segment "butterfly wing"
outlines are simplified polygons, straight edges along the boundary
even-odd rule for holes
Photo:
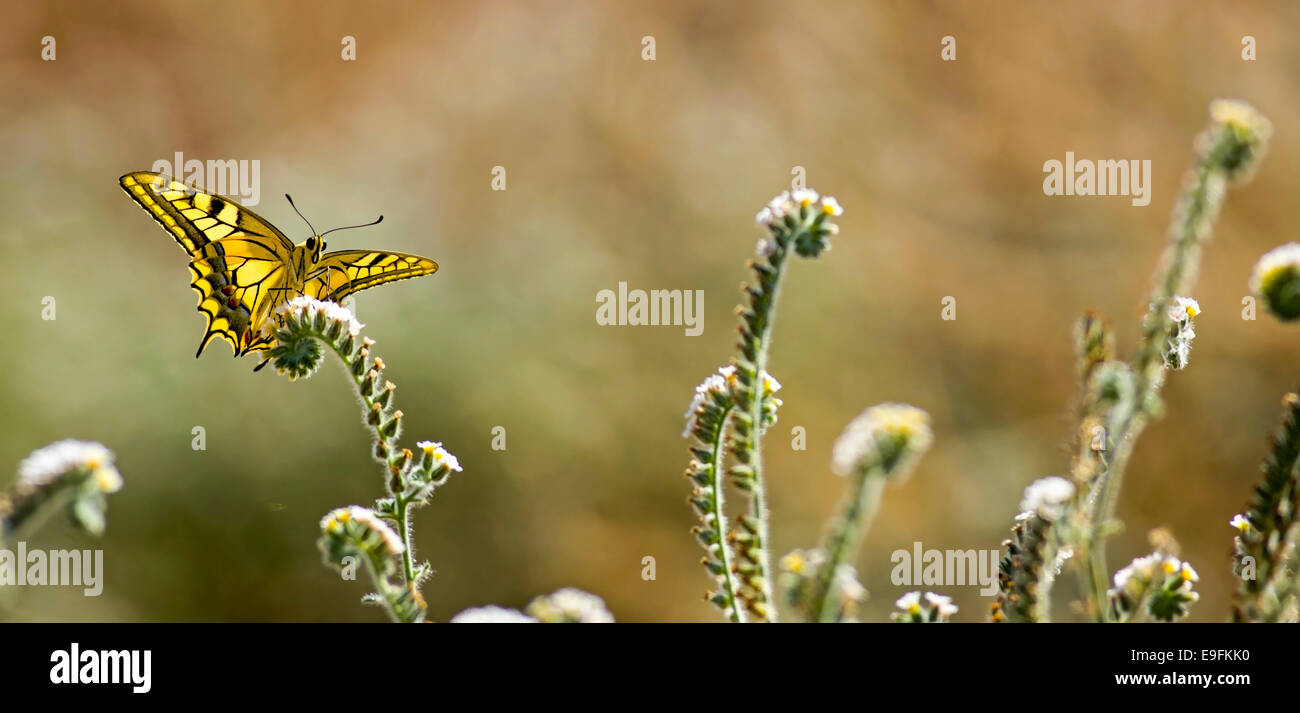
[[[132,172],[119,178],[122,188],[160,223],[191,256],[192,286],[200,296],[197,309],[207,317],[207,326],[196,356],[217,336],[230,342],[237,356],[267,348],[274,342],[262,329],[272,309],[285,299],[294,245],[283,233],[249,209],[226,197],[204,192],[164,175],[151,172]]]
[[[339,301],[350,294],[385,283],[432,274],[438,269],[438,263],[427,258],[403,253],[360,250],[347,250],[327,253],[308,271],[301,290],[302,294],[322,300]]]
[[[207,319],[206,330],[196,356],[217,336],[231,343],[236,357],[271,347],[274,340],[265,328],[273,310],[297,292],[291,286],[291,253],[283,250],[274,242],[242,237],[227,237],[204,245],[189,265],[193,278],[191,285],[199,295],[198,309]]]
[[[268,222],[249,209],[226,197],[203,192],[165,175],[152,172],[134,172],[121,176],[119,181],[123,189],[159,222],[191,256],[196,256],[202,247],[213,241],[234,236],[247,236],[277,243],[287,251],[293,251],[293,242]]]

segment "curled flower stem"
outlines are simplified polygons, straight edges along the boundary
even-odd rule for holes
[[[760,242],[759,255],[749,263],[756,276],[755,284],[743,287],[749,303],[738,308],[740,318],[735,396],[739,410],[734,419],[733,454],[737,462],[731,472],[738,485],[750,494],[750,515],[741,524],[752,533],[758,552],[747,546],[745,551],[752,554],[754,573],[746,579],[755,585],[750,607],[761,621],[776,622],[778,617],[773,597],[769,508],[767,504],[761,442],[765,423],[765,407],[768,402],[768,360],[776,311],[790,250],[804,257],[815,258],[829,247],[829,237],[839,229],[826,219],[843,212],[833,197],[820,198],[811,190],[802,189],[791,194],[781,194],[757,218],[770,234]]]
[[[747,609],[742,605],[741,576],[735,538],[730,532],[725,510],[725,485],[722,477],[729,431],[737,409],[733,386],[737,383],[735,367],[727,366],[706,378],[695,390],[695,397],[686,413],[686,426],[683,436],[693,439],[690,450],[692,457],[685,474],[695,484],[689,501],[699,518],[699,525],[692,528],[692,532],[705,548],[706,554],[702,562],[720,588],[720,592],[709,591],[705,598],[720,608],[731,621],[741,623],[747,621]]]
[[[381,605],[395,622],[417,622],[423,620],[423,607],[414,590],[404,584],[395,584],[390,580],[395,568],[394,556],[404,548],[399,535],[372,509],[356,506],[332,510],[321,522],[322,537],[317,543],[327,564],[342,569],[362,559],[378,592],[365,596],[365,601]]]
[[[457,459],[435,442],[420,442],[422,453],[418,460],[410,450],[399,447],[403,413],[391,407],[396,386],[384,378],[384,361],[369,354],[374,341],[360,337],[361,326],[348,310],[333,303],[300,296],[287,304],[277,316],[278,323],[273,332],[277,343],[269,350],[267,361],[275,363],[276,370],[292,379],[309,377],[318,369],[323,358],[319,343],[328,346],[343,362],[361,399],[364,425],[374,434],[373,458],[385,466],[385,486],[390,496],[377,501],[368,520],[381,519],[396,524],[396,532],[390,532],[387,523],[380,529],[371,521],[370,530],[384,530],[384,540],[391,542],[384,557],[400,560],[404,587],[398,600],[393,599],[391,586],[386,579],[379,585],[380,593],[367,599],[382,601],[398,621],[422,621],[426,605],[419,591],[420,582],[432,571],[427,562],[416,565],[413,559],[411,509],[427,503],[434,490],[445,482],[451,472],[462,470]],[[379,574],[385,578],[393,573],[385,567]],[[330,557],[326,562],[338,566],[337,557]],[[321,542],[330,542],[329,531]],[[328,518],[321,526],[326,527],[332,522]]]

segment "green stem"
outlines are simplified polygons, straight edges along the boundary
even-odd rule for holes
[[[404,546],[402,557],[403,569],[406,585],[413,588],[415,581],[411,535],[411,529],[409,521],[409,509],[410,501],[400,494],[395,497],[395,505],[397,512],[397,523],[400,530]]]
[[[1226,131],[1212,148],[1203,155],[1184,186],[1170,231],[1170,242],[1162,257],[1162,267],[1151,295],[1133,368],[1136,405],[1107,437],[1114,452],[1108,468],[1098,475],[1090,514],[1089,561],[1088,569],[1093,597],[1105,592],[1106,583],[1105,529],[1114,517],[1122,481],[1136,441],[1157,408],[1158,398],[1165,376],[1164,350],[1172,322],[1169,311],[1175,297],[1186,293],[1194,280],[1203,243],[1209,239],[1213,222],[1219,211],[1226,191],[1225,152],[1232,150],[1234,143]],[[1100,621],[1110,620],[1104,599],[1098,599],[1096,613]]]
[[[835,601],[837,594],[834,584],[835,572],[841,564],[853,559],[860,546],[862,535],[868,528],[878,510],[886,480],[882,472],[875,470],[857,476],[843,503],[841,512],[828,533],[825,547],[827,560],[818,574],[818,583],[812,600],[814,620],[823,623],[833,622],[840,608]]]
[[[769,264],[774,272],[769,292],[769,307],[760,333],[755,336],[757,341],[753,363],[756,373],[752,399],[747,407],[752,430],[750,436],[752,444],[751,466],[753,470],[753,489],[751,494],[750,509],[760,546],[760,556],[757,564],[760,591],[767,606],[767,622],[778,622],[778,613],[774,602],[771,574],[770,514],[766,504],[766,492],[762,463],[763,404],[765,396],[768,354],[777,305],[783,280],[785,264],[791,239],[787,238],[783,245],[778,242]]]
[[[404,547],[402,555],[403,570],[406,586],[414,589],[415,581],[409,512],[410,500],[405,497],[406,481],[404,474],[399,471],[394,474],[398,481],[398,488],[393,488],[394,503],[397,516],[396,523],[400,531]],[[331,340],[323,338],[319,340],[328,345],[344,364],[362,401],[367,415],[376,407],[377,401],[362,388],[368,368],[359,375],[350,369],[353,356],[342,351],[340,345]],[[380,442],[384,444],[385,453],[392,454],[394,447],[393,439],[386,437],[377,426],[371,426],[367,424]],[[386,469],[391,470],[386,456],[383,461]],[[364,360],[366,356],[357,356]]]
[[[713,516],[716,530],[719,534],[719,550],[718,557],[723,569],[722,587],[731,605],[730,620],[737,623],[746,623],[748,618],[738,598],[738,588],[732,568],[735,560],[727,535],[728,530],[725,516],[723,470],[725,453],[723,443],[729,418],[735,405],[728,405],[723,411],[715,434],[710,444],[711,454],[710,465],[713,475],[713,492],[711,513]]]
[[[411,623],[399,614],[397,603],[402,595],[401,591],[395,591],[392,583],[380,571],[376,564],[370,558],[366,556],[366,565],[371,578],[383,601],[384,607],[392,620],[401,623]]]

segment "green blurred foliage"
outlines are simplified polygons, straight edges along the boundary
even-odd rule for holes
[[[396,384],[410,439],[443,440],[466,467],[416,518],[417,550],[437,571],[424,590],[435,620],[487,602],[513,606],[568,584],[601,594],[620,620],[716,620],[690,527],[681,418],[693,386],[731,354],[737,286],[757,235],[752,215],[804,165],[810,186],[837,196],[847,210],[830,254],[794,265],[780,310],[772,366],[786,404],[767,444],[776,554],[815,543],[845,484],[827,472],[831,442],[863,406],[893,399],[932,413],[937,443],[908,484],[891,489],[857,564],[872,595],[863,618],[883,621],[903,589],[889,584],[889,552],[920,540],[928,547],[995,549],[1007,534],[1024,485],[1066,468],[1072,424],[1071,323],[1088,306],[1113,317],[1128,356],[1171,207],[1212,98],[1241,96],[1275,121],[1275,140],[1255,181],[1230,196],[1195,293],[1203,308],[1190,369],[1170,378],[1167,417],[1146,433],[1129,472],[1120,512],[1128,528],[1111,542],[1115,567],[1146,550],[1146,530],[1170,525],[1203,578],[1193,620],[1224,619],[1231,589],[1229,517],[1245,507],[1283,391],[1296,387],[1294,327],[1239,316],[1251,264],[1263,251],[1294,238],[1297,184],[1295,5],[1097,2],[1043,5],[1012,2],[700,3],[145,3],[108,4],[30,3],[7,8],[0,55],[0,265],[1,463],[15,464],[33,448],[70,435],[115,448],[127,486],[110,503],[104,596],[89,600],[72,588],[7,592],[0,617],[10,620],[377,620],[381,613],[357,606],[362,584],[340,582],[313,549],[320,516],[335,505],[370,503],[382,487],[349,387],[336,365],[299,384],[224,356],[222,343],[192,359],[202,330],[182,252],[116,185],[118,175],[173,156],[261,160],[261,214],[299,240],[306,230],[280,195],[288,191],[321,230],[386,215],[381,227],[332,235],[330,247],[377,247],[427,254],[443,265],[436,276],[360,294],[357,310]],[[1152,159],[1153,202],[1140,209],[1124,198],[1048,198],[1041,193],[1042,162],[1064,156]],[[688,338],[679,327],[598,327],[594,294],[617,285],[705,290],[705,334]],[[969,588],[943,588],[962,608],[957,621],[983,620],[988,601]],[[90,546],[60,524],[38,534],[41,547]],[[939,61],[941,36],[957,37],[958,61]],[[1241,36],[1257,37],[1259,61],[1241,61]],[[488,190],[494,165],[507,167],[508,191]],[[788,448],[792,426],[807,428],[807,452]],[[42,36],[56,36],[58,60],[40,61]],[[358,61],[339,59],[343,35],[357,38]],[[941,298],[957,297],[958,320],[940,321]],[[657,61],[641,61],[642,36],[656,36]],[[193,426],[207,428],[207,452],[190,450]],[[507,428],[507,451],[490,450],[492,427]],[[57,321],[40,319],[45,295],[57,298]],[[657,558],[657,581],[640,579],[645,555]]]

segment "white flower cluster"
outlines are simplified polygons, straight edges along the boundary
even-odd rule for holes
[[[85,470],[103,493],[117,492],[122,486],[122,479],[114,465],[112,452],[101,443],[67,439],[36,450],[20,463],[18,471],[20,485],[32,488],[39,488],[51,484],[74,470]]]
[[[462,468],[457,457],[443,448],[441,442],[421,441],[416,444],[428,457],[433,470],[438,470],[444,466],[451,471],[462,472]]]
[[[816,191],[805,188],[781,193],[770,201],[768,206],[759,211],[756,217],[757,224],[766,227],[782,222],[787,216],[795,214],[800,208],[823,212],[831,218],[843,214],[843,209],[835,198],[830,196],[820,197]]]
[[[327,321],[338,323],[345,331],[354,337],[358,336],[363,325],[356,320],[351,310],[331,301],[322,301],[308,296],[298,296],[281,306],[277,311],[277,315],[290,315],[300,322],[311,323],[317,314],[322,314]]]
[[[1160,574],[1179,577],[1182,581],[1193,583],[1199,581],[1199,576],[1191,566],[1175,557],[1157,552],[1133,560],[1129,565],[1116,572],[1114,579],[1115,590],[1124,591],[1131,582],[1145,588]]]
[[[686,423],[681,437],[689,437],[695,429],[701,406],[712,401],[715,395],[729,395],[735,387],[737,382],[736,368],[732,364],[719,368],[717,373],[711,375],[695,388],[694,396],[684,415]],[[770,397],[782,388],[781,383],[764,371],[763,377],[764,397]]]
[[[937,612],[939,620],[947,620],[958,612],[958,607],[952,603],[952,598],[930,592],[922,593],[917,590],[904,595],[896,601],[896,605],[906,617],[928,619],[931,611]]]
[[[349,506],[336,509],[328,513],[321,521],[322,532],[333,535],[343,535],[346,524],[355,522],[367,535],[379,538],[388,552],[393,555],[400,555],[405,549],[401,537],[384,521],[368,508],[357,506]]]
[[[883,451],[899,451],[897,467],[890,474],[900,479],[906,476],[910,462],[927,449],[933,440],[928,414],[922,410],[906,404],[886,403],[868,408],[850,423],[834,445],[832,456],[832,471],[839,475],[849,476],[874,463],[881,457]]]
[[[713,395],[729,393],[730,389],[729,381],[734,379],[735,366],[724,366],[719,369],[718,373],[709,375],[703,382],[696,387],[693,398],[684,416],[687,421],[681,437],[689,437],[696,427],[696,420],[701,406],[712,399]]]

